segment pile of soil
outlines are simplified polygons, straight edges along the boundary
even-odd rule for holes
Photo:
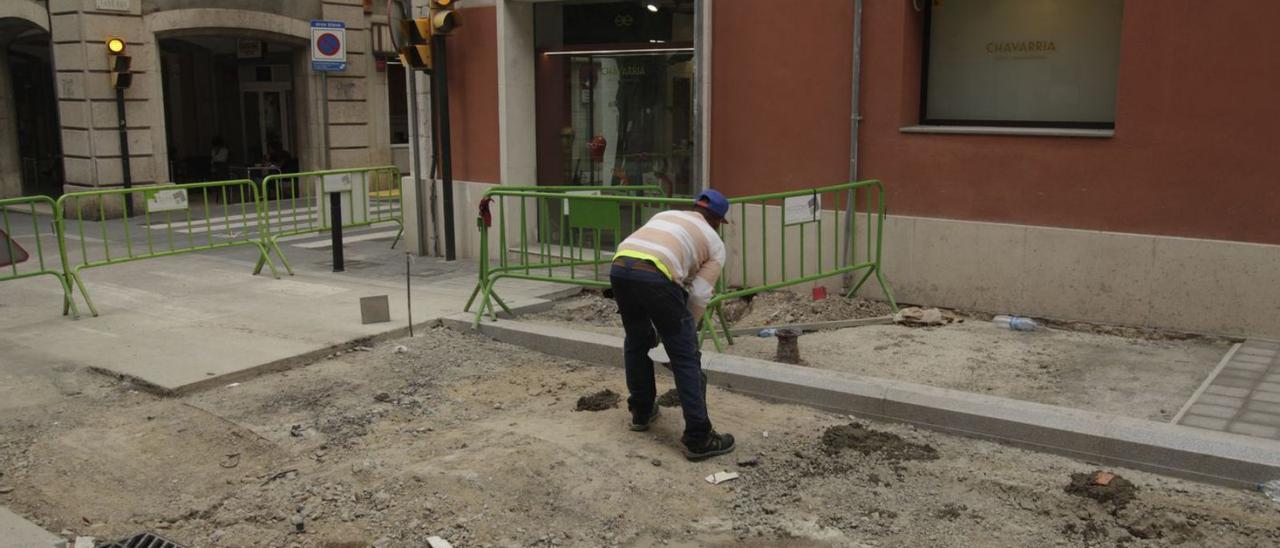
[[[620,395],[608,389],[590,395],[581,397],[577,400],[576,411],[599,411],[616,408],[620,400]]]
[[[890,461],[938,460],[939,454],[933,446],[908,442],[896,434],[868,429],[861,424],[855,422],[844,425],[839,425],[828,428],[822,433],[822,444],[828,454],[836,454],[846,449],[852,449],[866,455],[877,454]]]
[[[848,298],[838,295],[832,295],[822,300],[812,301],[810,297],[787,291],[759,293],[750,301],[750,310],[739,320],[733,323],[744,326],[762,326],[879,317],[893,314],[890,306],[885,302],[871,300],[859,297]]]
[[[732,326],[761,326],[878,317],[890,315],[892,311],[887,303],[857,297],[849,299],[836,294],[814,302],[808,296],[786,291],[776,291],[757,294],[726,302],[723,306],[725,318]],[[551,310],[530,315],[522,319],[562,324],[571,324],[580,328],[621,328],[622,324],[615,302],[594,291],[585,291],[575,296],[557,301]]]
[[[591,291],[584,291],[576,296],[557,301],[551,310],[529,316],[530,319],[543,320],[601,327],[614,327],[621,328],[622,324],[615,301],[603,297],[599,292]]]
[[[1096,471],[1092,473],[1075,473],[1071,475],[1071,481],[1063,490],[1069,494],[1089,498],[1114,509],[1122,509],[1135,499],[1138,489],[1133,483],[1118,475],[1113,478],[1105,485],[1097,485],[1093,479],[1102,471]]]
[[[677,389],[673,388],[660,395],[656,400],[658,405],[662,407],[679,407],[681,404]]]

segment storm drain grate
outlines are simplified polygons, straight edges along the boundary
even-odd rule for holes
[[[151,533],[144,532],[122,540],[100,546],[97,548],[186,548],[186,547],[164,538]]]

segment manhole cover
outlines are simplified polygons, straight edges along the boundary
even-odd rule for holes
[[[151,533],[141,533],[131,537],[111,543],[101,545],[97,548],[188,548],[172,541]]]

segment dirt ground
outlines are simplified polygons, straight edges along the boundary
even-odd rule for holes
[[[1214,368],[1231,345],[1227,340],[1142,329],[1072,323],[1052,323],[1053,327],[1033,332],[1015,332],[995,327],[988,316],[958,313],[951,324],[935,327],[909,327],[898,325],[877,325],[803,334],[799,339],[800,354],[805,366],[1114,414],[1168,422]],[[817,302],[790,292],[759,294],[748,307],[734,303],[727,313],[736,326],[758,326],[881,316],[891,313],[886,303],[833,296]],[[559,302],[553,310],[521,318],[620,335],[622,331],[614,303],[590,292]],[[778,340],[747,335],[734,338],[736,344],[725,348],[730,354],[773,360]]]
[[[1217,488],[1128,470],[1115,470],[1137,488],[1125,507],[1068,493],[1074,474],[1092,473],[1095,465],[990,443],[765,402],[713,388],[708,395],[715,426],[738,437],[737,453],[691,464],[679,453],[679,408],[666,408],[650,433],[629,432],[626,406],[575,412],[579,399],[607,389],[626,395],[621,371],[547,356],[438,327],[414,339],[383,343],[294,370],[179,398],[159,398],[87,372],[63,373],[58,382],[74,390],[41,390],[52,381],[26,376],[27,390],[48,396],[5,408],[0,427],[0,503],[50,529],[111,539],[150,529],[188,546],[420,547],[428,535],[439,535],[459,546],[1169,546],[1273,546],[1280,542],[1280,506],[1255,493]],[[726,469],[742,474],[738,480],[711,486],[703,477]]]

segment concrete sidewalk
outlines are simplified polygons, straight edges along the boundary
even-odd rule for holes
[[[47,531],[0,505],[0,548],[52,548],[58,546],[65,546],[65,540]]]
[[[132,377],[165,393],[177,393],[228,382],[270,369],[285,368],[329,352],[356,339],[400,332],[407,327],[404,251],[388,249],[389,238],[356,242],[347,246],[348,272],[329,273],[328,250],[286,247],[298,275],[281,279],[250,275],[257,252],[251,248],[237,248],[140,261],[85,270],[82,275],[102,316],[93,318],[82,304],[82,320],[61,317],[61,292],[54,280],[42,278],[5,282],[0,289],[0,373],[88,367]],[[413,323],[420,324],[461,310],[477,279],[473,265],[417,257],[411,266]],[[536,304],[540,296],[562,292],[568,286],[512,280],[503,283],[502,294],[511,306]],[[390,296],[392,323],[362,325],[358,299],[375,295]]]

